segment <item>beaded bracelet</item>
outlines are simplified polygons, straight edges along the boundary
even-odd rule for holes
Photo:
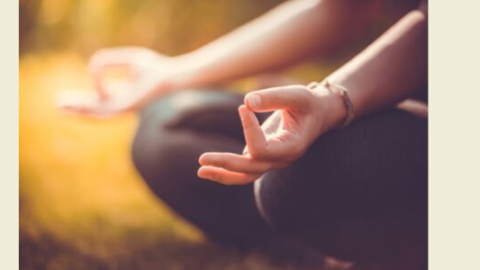
[[[326,80],[325,80],[320,83],[316,82],[312,82],[307,86],[309,89],[313,89],[320,85],[324,86],[328,90],[332,91],[332,89],[339,89],[344,103],[347,110],[347,114],[340,128],[343,128],[349,125],[354,118],[355,115],[354,106],[348,94],[348,93],[347,89],[341,86],[335,85],[333,85]]]

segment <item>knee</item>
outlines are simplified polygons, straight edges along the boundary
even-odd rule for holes
[[[319,162],[311,162],[317,160],[316,156],[312,155],[312,148],[306,154],[286,168],[270,170],[255,182],[254,190],[257,207],[262,216],[265,220],[274,230],[283,235],[292,238],[296,238],[308,231],[315,231],[331,218],[333,212],[328,204],[332,203],[332,196],[327,196],[328,193],[338,193],[329,182],[333,182],[327,172],[318,170]]]
[[[417,232],[416,218],[403,210],[418,205],[419,201],[426,193],[426,179],[425,166],[427,153],[425,144],[427,131],[425,121],[402,111],[394,110],[385,114],[365,120],[361,123],[355,123],[341,131],[325,135],[314,143],[306,153],[289,167],[281,170],[271,170],[255,183],[255,197],[258,209],[262,216],[271,227],[280,234],[318,249],[325,253],[347,260],[378,256],[394,249],[392,242],[407,246],[408,239],[398,239],[397,235],[412,235]],[[411,203],[401,198],[405,194],[410,195]],[[389,209],[395,209],[400,208],[389,214]],[[365,153],[371,153],[368,159]]]
[[[154,163],[159,162],[162,157],[169,154],[168,143],[173,134],[165,131],[167,131],[170,124],[180,118],[183,110],[180,106],[176,106],[181,102],[176,102],[181,98],[176,94],[159,99],[151,103],[142,110],[139,114],[139,122],[132,142],[131,153],[132,160],[137,170],[142,175],[144,179],[148,180],[149,178],[145,177],[151,169],[155,167]]]
[[[134,165],[146,183],[157,193],[176,191],[179,187],[176,180],[182,177],[186,179],[196,175],[195,170],[198,164],[197,159],[203,148],[197,140],[206,132],[215,132],[215,129],[222,129],[221,134],[228,134],[232,129],[231,134],[242,134],[240,121],[235,125],[231,125],[232,119],[238,119],[236,108],[243,100],[242,95],[236,95],[216,90],[207,91],[197,90],[191,90],[174,93],[157,100],[145,107],[140,114],[139,124],[134,137],[131,148],[131,155]]]
[[[186,126],[184,122],[188,120],[202,105],[201,98],[201,93],[196,91],[184,91],[163,97],[151,103],[142,110],[139,115],[139,123],[134,136],[131,147],[131,156],[134,166],[147,184],[156,192],[166,191],[172,187],[169,183],[174,184],[175,174],[179,171],[177,166],[182,163],[182,155],[195,141],[187,139],[188,133],[185,132]]]
[[[197,125],[199,121],[203,121],[202,124],[205,124],[203,120],[206,116],[213,117],[219,112],[224,113],[234,108],[233,112],[236,113],[236,109],[243,101],[243,95],[239,94],[234,94],[219,90],[210,90],[185,90],[174,93],[161,98],[153,102],[143,109],[140,115],[142,122],[149,122],[149,124],[160,124],[161,127],[167,127],[171,128],[188,126],[192,127]]]
[[[276,231],[285,236],[293,236],[297,231],[301,230],[301,227],[307,224],[302,220],[309,208],[303,205],[302,197],[295,194],[293,184],[295,177],[290,168],[285,170],[272,170],[265,174],[260,179],[255,182],[254,190],[257,207],[264,220]]]
[[[140,113],[140,124],[139,128],[144,128],[145,126],[158,128],[162,129],[167,128],[172,128],[176,126],[179,126],[191,117],[202,111],[204,111],[210,107],[213,107],[212,102],[207,102],[215,95],[213,91],[189,90],[177,92],[158,99],[147,105]]]
[[[218,95],[219,91],[209,91],[191,90],[178,92],[166,96],[152,102],[141,111],[139,115],[139,124],[134,137],[132,145],[132,155],[135,165],[140,165],[145,161],[145,157],[152,155],[152,151],[156,152],[157,157],[161,153],[168,156],[168,151],[172,149],[171,145],[177,142],[175,138],[177,134],[188,129],[192,129],[201,122],[204,115],[209,114],[220,104]],[[165,151],[157,151],[160,148]]]
[[[281,236],[335,257],[343,259],[351,259],[348,253],[338,248],[339,239],[333,239],[327,235],[339,235],[337,230],[333,229],[336,218],[332,212],[325,210],[328,206],[318,202],[317,196],[311,186],[301,186],[305,184],[297,170],[299,166],[294,165],[289,168],[281,170],[272,170],[262,176],[262,178],[256,181],[254,187],[256,204],[260,214],[267,224],[277,233]]]
[[[288,179],[293,176],[291,170],[281,171],[270,171],[255,183],[255,197],[258,209],[261,215],[274,231],[284,237],[339,259],[351,261],[356,261],[364,257],[372,257],[372,248],[368,245],[376,239],[369,238],[365,232],[366,228],[372,225],[361,218],[346,217],[336,210],[336,205],[342,203],[340,197],[338,201],[332,200],[323,204],[319,204],[315,194],[295,185],[294,179]]]

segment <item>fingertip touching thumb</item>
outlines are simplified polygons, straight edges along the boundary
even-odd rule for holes
[[[245,104],[249,109],[253,110],[260,109],[261,107],[261,99],[260,95],[252,93],[251,94],[247,94],[247,95],[245,98]]]

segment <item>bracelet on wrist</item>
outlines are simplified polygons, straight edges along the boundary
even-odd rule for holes
[[[322,86],[326,89],[332,92],[334,90],[335,90],[339,91],[346,109],[347,113],[342,123],[339,128],[343,128],[347,126],[351,123],[355,116],[355,112],[353,103],[352,103],[347,90],[345,87],[331,84],[328,80],[325,80],[320,83],[316,82],[312,82],[307,86],[309,89],[313,89],[317,87],[318,86]]]

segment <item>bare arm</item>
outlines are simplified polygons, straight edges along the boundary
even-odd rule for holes
[[[245,98],[245,104],[239,110],[247,145],[243,155],[228,153],[204,153],[198,161],[202,166],[198,172],[198,176],[225,184],[245,184],[254,181],[271,168],[284,168],[303,155],[308,148],[318,137],[332,129],[341,125],[346,115],[346,108],[340,93],[335,90],[331,91],[322,86],[311,89],[301,85],[293,85],[250,92]],[[328,77],[331,83],[346,87],[357,112],[357,118],[393,105],[417,92],[427,81],[427,39],[427,4],[418,9],[410,12],[370,46],[352,60]],[[264,112],[276,111],[260,126],[254,112]]]
[[[428,77],[428,4],[424,3],[418,9],[411,11],[366,49],[338,70],[329,76],[329,81],[345,87],[348,91],[356,110],[357,118],[395,104],[421,91],[427,85]]]
[[[67,111],[94,116],[109,116],[140,108],[153,99],[172,91],[218,84],[229,80],[284,67],[300,61],[312,55],[325,55],[352,41],[362,33],[368,23],[377,0],[298,0],[286,2],[268,13],[225,36],[195,51],[176,57],[167,57],[145,48],[131,47],[115,48],[100,50],[92,58],[89,65],[98,95],[82,99],[77,92],[63,94],[59,100],[59,105]],[[105,82],[104,70],[114,66],[126,67],[135,74],[127,85],[113,87]]]
[[[177,78],[175,86],[178,88],[213,84],[291,65],[313,55],[326,55],[346,43],[352,41],[362,33],[367,23],[371,8],[374,1],[366,0],[297,0],[284,3],[261,17],[243,26],[229,34],[197,50],[180,57],[182,75]]]

